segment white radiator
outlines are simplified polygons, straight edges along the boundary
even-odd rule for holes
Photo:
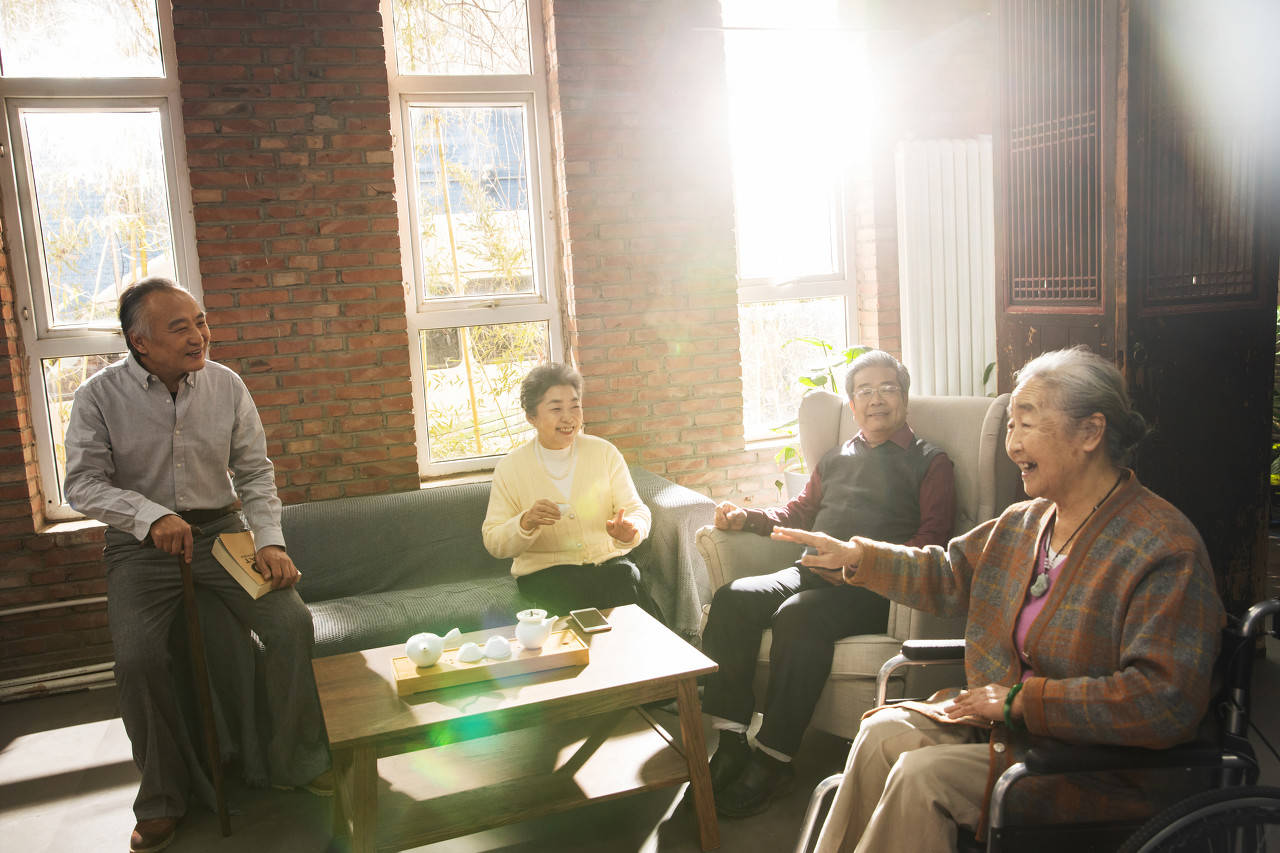
[[[912,374],[912,393],[939,395],[983,395],[995,391],[995,376],[983,387],[984,368],[996,359],[992,144],[990,134],[973,139],[908,141],[897,144],[896,159],[899,276],[903,361]]]

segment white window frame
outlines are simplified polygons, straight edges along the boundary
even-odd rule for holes
[[[854,254],[854,211],[851,204],[850,180],[847,168],[833,181],[831,210],[834,218],[833,231],[835,270],[830,274],[798,277],[779,280],[771,278],[739,278],[737,293],[739,307],[749,304],[799,300],[838,296],[844,299],[845,331],[844,348],[858,345],[856,269]],[[771,442],[794,437],[796,432],[794,428],[789,432],[772,432],[766,435],[743,434],[747,442]],[[749,352],[744,346],[742,358],[769,357],[766,353]],[[841,389],[835,388],[834,393],[841,393]]]
[[[548,355],[555,361],[564,351],[554,239],[555,212],[544,34],[540,0],[527,0],[531,75],[400,75],[397,64],[393,10],[390,0],[381,0],[390,96],[394,171],[401,246],[419,473],[434,476],[492,469],[500,455],[431,462],[430,457],[424,368],[420,343],[422,331],[519,322],[546,322],[548,329]],[[431,304],[424,296],[417,225],[414,174],[407,134],[409,108],[420,106],[524,107],[526,119],[525,141],[535,292],[505,296],[454,297]]]
[[[751,304],[840,296],[844,301],[845,334],[844,349],[859,344],[857,275],[855,261],[856,216],[853,171],[858,165],[846,161],[829,185],[829,209],[833,218],[832,231],[834,268],[830,273],[787,277],[758,277],[748,278],[738,275],[737,301],[740,307]],[[775,443],[795,436],[794,427],[791,432],[773,431],[766,435],[748,434],[744,417],[744,439],[750,443]],[[743,346],[743,358],[767,357],[767,353],[753,353]],[[741,260],[740,247],[735,244],[735,262],[740,270]],[[768,28],[745,26],[729,26],[727,30]],[[838,85],[841,81],[822,81],[824,85]],[[735,192],[735,220],[739,217]],[[840,109],[840,105],[833,102],[832,109]],[[840,394],[841,389],[831,389]]]
[[[114,324],[51,328],[38,219],[31,191],[33,178],[21,135],[19,114],[22,109],[91,110],[159,110],[173,240],[173,256],[181,283],[199,300],[202,296],[194,238],[195,226],[186,154],[171,6],[163,1],[156,5],[164,77],[83,78],[0,77],[0,185],[18,321],[24,344],[29,408],[35,439],[45,519],[54,522],[82,517],[62,500],[62,485],[58,479],[51,421],[42,362],[49,358],[111,354],[127,351],[124,337]]]

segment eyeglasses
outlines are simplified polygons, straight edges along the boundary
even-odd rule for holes
[[[886,398],[896,396],[901,393],[901,388],[898,384],[892,383],[883,383],[877,386],[865,386],[857,388],[853,393],[856,398],[864,400],[871,398],[873,394],[879,393],[881,396]]]

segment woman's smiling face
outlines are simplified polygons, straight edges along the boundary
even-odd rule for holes
[[[1014,390],[1010,402],[1010,415],[1005,442],[1007,455],[1020,468],[1023,487],[1028,496],[1057,500],[1064,492],[1067,486],[1083,473],[1087,459],[1083,435],[1074,428],[1063,412],[1056,408],[1045,384],[1036,378]]]
[[[538,404],[533,415],[526,418],[536,430],[539,443],[549,449],[563,449],[571,446],[582,425],[582,408],[580,396],[570,385],[556,385],[547,390]]]

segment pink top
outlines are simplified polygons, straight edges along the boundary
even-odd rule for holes
[[[1036,674],[1024,649],[1025,643],[1031,627],[1043,608],[1049,593],[1059,576],[1066,559],[1060,554],[1048,568],[1049,588],[1039,597],[1032,596],[1029,588],[1015,626],[1014,639],[1015,649],[1023,666],[1020,680],[1024,682]],[[1036,555],[1036,577],[1045,572],[1048,561],[1048,542],[1053,526],[1047,525],[1038,545]]]

